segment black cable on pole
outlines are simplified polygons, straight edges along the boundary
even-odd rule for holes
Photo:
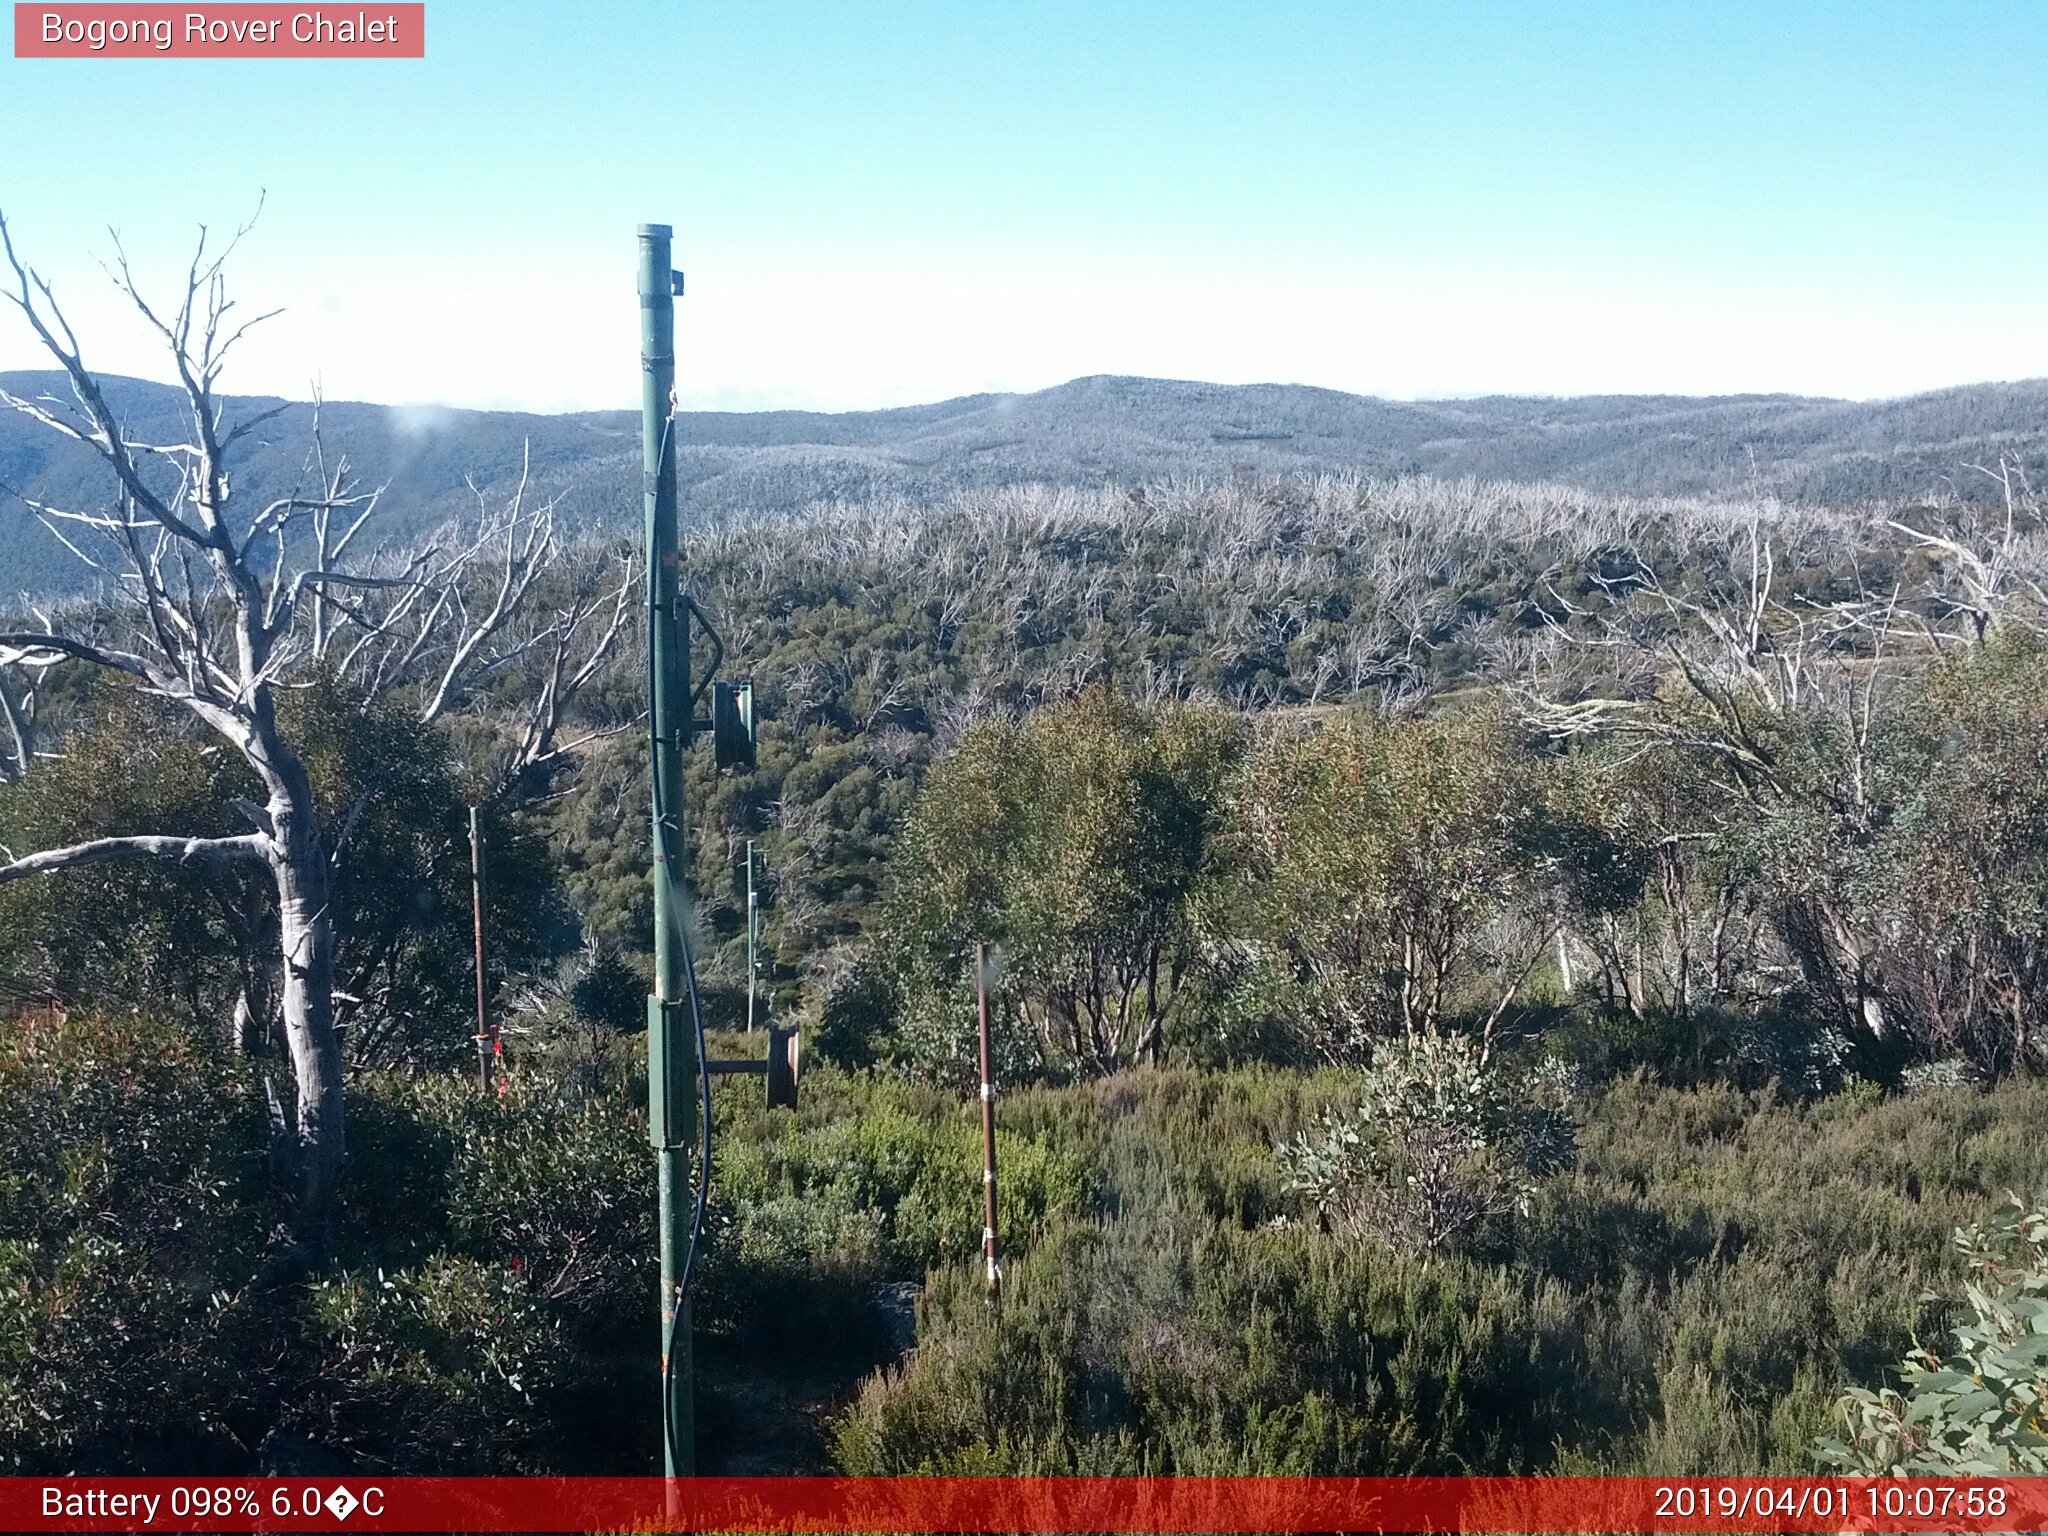
[[[679,1454],[674,1427],[672,1365],[683,1312],[689,1293],[706,1219],[712,1150],[712,1106],[707,1044],[691,945],[683,919],[684,908],[674,874],[669,832],[670,809],[666,804],[656,751],[654,692],[659,680],[656,674],[655,626],[663,621],[659,609],[650,603],[647,643],[649,690],[649,739],[657,863],[681,944],[685,984],[696,1051],[700,1091],[701,1137],[696,1199],[690,1236],[671,1299],[662,1359],[662,1401],[664,1445],[671,1465],[684,1465],[687,1459]],[[673,414],[664,425],[662,453],[666,455]],[[650,562],[658,557],[658,552],[649,551]],[[654,580],[650,563],[649,582]]]
[[[683,1464],[674,1437],[672,1363],[685,1303],[689,1295],[694,1266],[706,1220],[712,1147],[712,1106],[706,1042],[691,952],[686,937],[683,946],[687,990],[692,1013],[700,1087],[701,1128],[700,1159],[692,1227],[673,1298],[663,1352],[663,1406],[664,1438],[672,1464]],[[667,851],[664,837],[664,862]]]

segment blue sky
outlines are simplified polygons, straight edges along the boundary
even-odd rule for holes
[[[733,407],[886,405],[1109,372],[1312,383],[1401,397],[1496,392],[1792,390],[1863,397],[2048,372],[2047,6],[2036,4],[1593,4],[1234,0],[955,3],[861,0],[568,4],[429,0],[425,61],[0,60],[0,200],[23,246],[58,282],[102,366],[160,374],[94,265],[116,223],[145,273],[169,279],[198,220],[230,227],[267,190],[267,210],[234,269],[247,302],[288,309],[251,343],[231,382],[247,390],[460,405],[625,406],[636,397],[633,225],[671,221],[690,282],[681,320],[683,387],[690,404]],[[20,328],[0,317],[0,368],[31,362]]]

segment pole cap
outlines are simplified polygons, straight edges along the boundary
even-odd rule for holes
[[[649,223],[638,225],[638,236],[643,239],[670,239],[673,234],[672,226],[665,224],[656,224]]]

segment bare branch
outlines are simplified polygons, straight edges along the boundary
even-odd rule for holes
[[[21,857],[0,868],[0,883],[35,875],[75,868],[112,858],[138,856],[165,858],[183,864],[265,858],[271,848],[270,840],[255,833],[223,838],[188,838],[144,835],[105,838]]]
[[[129,652],[110,649],[66,636],[40,632],[0,632],[0,666],[12,663],[39,665],[60,658],[76,659],[153,682],[157,680],[145,659]]]
[[[4,722],[8,730],[7,752],[0,756],[0,783],[17,781],[26,774],[34,755],[34,726],[39,678],[33,675],[18,689],[11,685],[8,673],[19,669],[0,666],[0,722]]]

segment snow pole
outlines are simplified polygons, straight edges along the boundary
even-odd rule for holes
[[[686,1269],[691,1238],[686,1212],[691,1144],[696,1137],[698,1092],[689,963],[683,926],[687,847],[683,802],[683,761],[692,733],[688,610],[682,592],[674,431],[674,296],[682,284],[671,266],[671,227],[647,223],[639,228],[639,283],[643,424],[643,500],[648,603],[649,703],[653,793],[651,840],[655,981],[648,1012],[649,1138],[655,1154],[659,1213],[661,1410],[664,1476],[686,1476],[694,1471],[693,1355]]]

